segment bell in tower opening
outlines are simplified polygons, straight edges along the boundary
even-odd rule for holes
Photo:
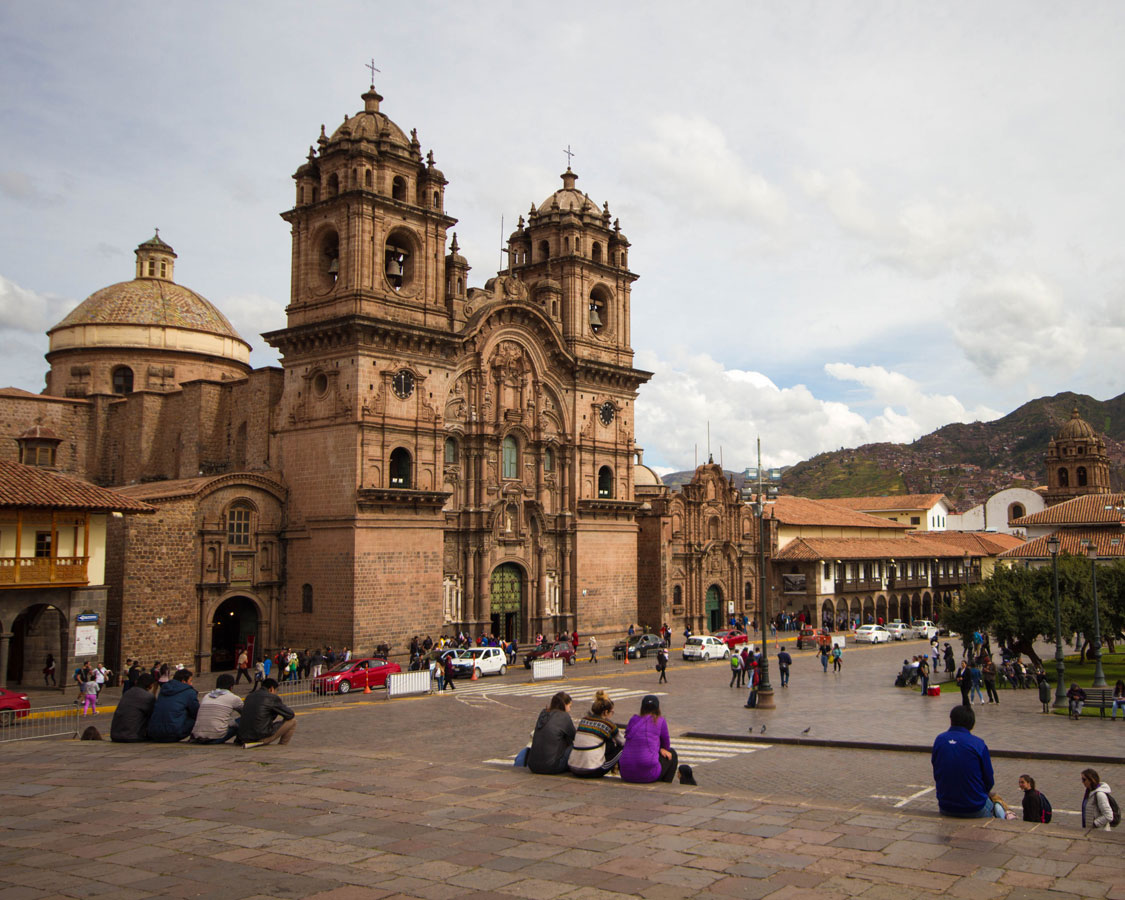
[[[385,254],[385,272],[387,280],[395,290],[399,291],[403,287],[408,255],[407,251],[401,248],[388,245]]]

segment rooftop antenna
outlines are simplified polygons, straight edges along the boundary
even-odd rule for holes
[[[723,466],[723,448],[721,444],[720,446],[720,467],[722,470]]]
[[[763,503],[763,499],[762,490],[763,492],[762,477],[761,447],[760,434],[757,438],[757,457],[758,479],[758,495],[759,503]]]
[[[709,464],[713,463],[713,458],[711,453],[710,434],[710,424],[708,419],[706,431],[707,437],[707,444],[708,462]]]
[[[694,467],[698,469],[698,445],[697,442],[694,446]]]

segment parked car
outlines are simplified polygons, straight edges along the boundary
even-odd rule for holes
[[[915,637],[924,639],[928,641],[938,634],[938,626],[933,622],[929,620],[915,620],[911,626]]]
[[[894,640],[899,641],[909,639],[913,639],[915,635],[913,628],[900,621],[896,621],[885,626],[887,631]]]
[[[744,644],[748,642],[748,637],[746,633],[738,629],[729,628],[714,632],[712,636],[723,642],[726,646],[732,650],[737,646]]]
[[[682,649],[682,659],[687,660],[700,659],[704,660],[721,659],[729,658],[731,653],[731,647],[718,637],[713,635],[705,635],[688,638]]]
[[[799,632],[796,643],[797,649],[801,650],[807,647],[812,648],[816,648],[822,646],[831,646],[832,642],[832,637],[830,632],[825,629],[816,629],[806,626]]]
[[[571,642],[561,641],[553,644],[545,643],[529,651],[525,656],[524,662],[525,668],[530,669],[533,661],[537,659],[549,659],[560,658],[565,660],[568,665],[574,665],[576,658],[575,650]]]
[[[613,655],[615,659],[624,659],[626,652],[626,647],[629,659],[646,657],[649,653],[654,653],[665,645],[660,635],[649,633],[631,636],[625,641],[618,642],[613,649]]]
[[[880,643],[888,642],[891,638],[889,631],[882,625],[862,625],[855,633],[855,639],[857,642]]]
[[[387,676],[401,671],[400,665],[380,658],[370,657],[339,663],[313,680],[313,688],[316,693],[337,693],[344,694],[354,690],[385,687]]]
[[[453,666],[455,673],[459,676],[471,677],[475,668],[477,677],[494,674],[503,675],[507,673],[507,657],[504,651],[498,647],[473,647],[462,650],[453,660]]]
[[[7,726],[14,725],[18,719],[27,718],[30,707],[29,697],[25,694],[14,692],[9,690],[0,690],[0,726]]]

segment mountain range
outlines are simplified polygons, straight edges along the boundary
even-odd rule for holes
[[[1103,402],[1086,395],[1066,392],[1029,401],[1004,417],[988,422],[948,424],[908,444],[878,443],[823,453],[783,470],[781,493],[819,499],[848,496],[871,496],[916,493],[944,493],[961,512],[999,490],[1015,486],[1034,488],[1046,483],[1045,456],[1048,443],[1075,409],[1094,429],[1104,435],[1111,468],[1111,487],[1119,491],[1125,483],[1125,393]],[[672,487],[690,481],[693,472],[676,472],[664,477],[664,482]],[[738,487],[742,487],[742,473],[729,473]]]

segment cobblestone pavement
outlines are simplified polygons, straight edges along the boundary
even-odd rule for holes
[[[927,746],[947,724],[952,696],[929,700],[890,685],[907,645],[847,650],[843,674],[825,676],[811,655],[797,655],[791,688],[778,691],[776,710],[747,710],[722,664],[674,664],[663,686],[649,664],[576,665],[562,683],[527,684],[525,671],[466,684],[447,694],[389,701],[363,696],[300,712],[294,740],[288,747],[137,745],[51,740],[0,745],[0,899],[47,897],[141,897],[522,898],[611,900],[616,897],[832,897],[1113,898],[1125,900],[1125,831],[1083,833],[1076,820],[1081,762],[996,759],[998,783],[1006,798],[1019,802],[1014,780],[1023,770],[1033,773],[1057,810],[1052,824],[940,819],[933,809],[928,753],[769,744],[772,737],[808,736]],[[694,756],[699,786],[641,786],[535,776],[503,764],[524,742],[544,698],[561,687],[575,695],[578,714],[598,686],[617,698],[619,720],[635,712],[642,694],[658,687],[675,743]],[[1125,723],[1041,715],[1033,691],[1006,691],[999,706],[980,707],[977,731],[994,749],[1121,755]],[[1103,778],[1125,795],[1125,765],[1098,764]],[[735,753],[714,740],[682,737],[687,731],[746,738]],[[93,720],[108,732],[108,715]]]

